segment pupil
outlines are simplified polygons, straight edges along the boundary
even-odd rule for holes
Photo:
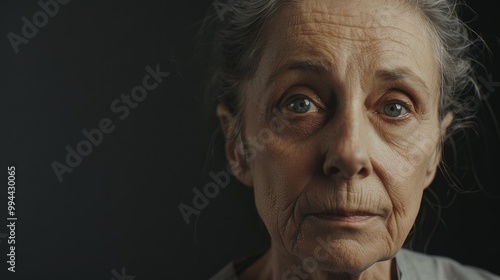
[[[402,106],[399,104],[389,104],[385,111],[386,111],[386,114],[392,117],[396,117],[400,115],[402,110]]]
[[[303,113],[307,112],[310,108],[311,105],[309,100],[305,99],[301,99],[300,101],[294,102],[294,104],[292,106],[294,110],[298,113]]]

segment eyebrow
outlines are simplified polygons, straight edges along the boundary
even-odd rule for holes
[[[376,71],[376,77],[384,81],[397,81],[408,80],[415,83],[422,88],[427,95],[432,94],[425,82],[416,74],[408,68],[397,68],[390,70],[380,70]]]
[[[288,71],[296,71],[305,73],[326,74],[324,73],[331,74],[333,71],[331,65],[325,61],[319,60],[309,60],[307,61],[294,61],[287,63],[273,72],[268,79],[267,84],[268,85],[275,81],[277,77]],[[429,88],[423,80],[411,70],[405,67],[401,67],[388,70],[386,69],[376,71],[375,77],[384,81],[391,81],[395,82],[399,81],[408,80],[416,84],[423,89],[426,94],[430,96],[431,92]]]
[[[272,73],[268,79],[267,85],[268,85],[275,81],[277,77],[281,75],[285,72],[292,71],[296,71],[306,73],[313,73],[317,74],[332,73],[332,69],[329,63],[319,60],[311,60],[309,61],[293,61],[286,64],[276,70]]]

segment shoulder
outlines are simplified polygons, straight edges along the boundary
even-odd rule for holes
[[[210,280],[237,280],[236,271],[233,262],[232,262],[223,267],[222,269],[209,279]]]
[[[405,249],[401,249],[396,256],[396,260],[402,275],[402,280],[433,279],[446,279],[467,280],[471,279],[484,280],[500,280],[500,276],[495,275],[485,270],[475,267],[464,265],[454,260],[447,257],[430,255],[412,251]]]

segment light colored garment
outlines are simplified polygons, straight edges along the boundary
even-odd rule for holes
[[[405,249],[401,249],[397,254],[395,258],[401,275],[401,280],[500,280],[500,277],[482,269],[461,264],[447,257],[436,256],[432,256],[412,251]],[[229,263],[209,280],[238,280],[236,274],[236,270],[233,263]]]

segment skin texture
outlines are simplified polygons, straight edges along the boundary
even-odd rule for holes
[[[395,279],[395,267],[392,259],[404,242],[418,213],[423,193],[433,180],[440,160],[440,140],[453,117],[449,114],[441,121],[438,116],[439,72],[434,45],[427,24],[416,10],[397,1],[309,0],[287,5],[274,16],[267,29],[267,43],[255,75],[246,81],[243,91],[243,129],[235,142],[232,136],[237,133],[234,118],[225,105],[218,105],[217,113],[226,136],[226,153],[236,177],[245,184],[254,188],[256,207],[272,239],[270,250],[241,275],[242,279]]]

